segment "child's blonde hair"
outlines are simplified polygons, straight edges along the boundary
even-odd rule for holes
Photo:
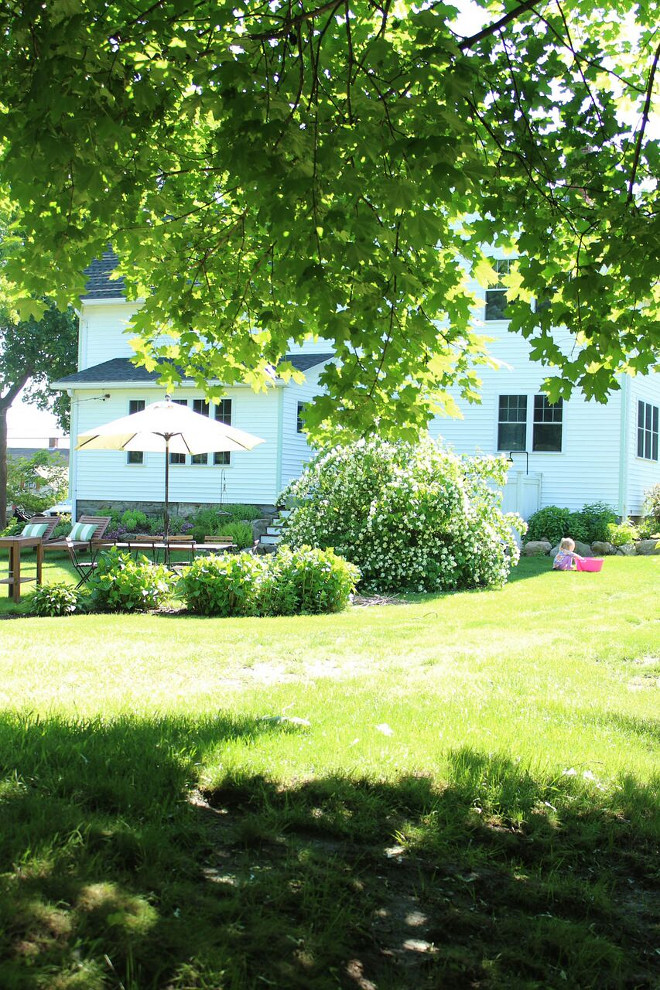
[[[561,538],[560,547],[561,550],[574,550],[575,546],[575,543],[573,539],[568,537]]]

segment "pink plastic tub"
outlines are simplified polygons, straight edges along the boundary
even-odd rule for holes
[[[603,559],[595,558],[587,558],[580,560],[581,559],[576,560],[576,567],[577,571],[588,572],[600,572],[603,564]]]

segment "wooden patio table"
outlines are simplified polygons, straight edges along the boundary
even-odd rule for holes
[[[27,582],[36,581],[38,585],[42,583],[43,551],[43,544],[42,537],[29,537],[17,535],[0,537],[0,550],[8,549],[8,577],[0,580],[0,584],[8,584],[8,596],[13,598],[16,603],[20,602],[21,584]],[[36,547],[36,577],[21,577],[21,550]]]

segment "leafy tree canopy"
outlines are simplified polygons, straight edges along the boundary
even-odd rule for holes
[[[558,0],[479,2],[484,26],[468,35],[455,29],[456,8],[448,3],[389,0],[271,0],[6,0],[0,13],[0,176],[14,221],[5,278],[16,287],[16,304],[49,294],[67,303],[83,288],[82,271],[110,242],[117,248],[129,295],[148,298],[134,323],[144,361],[171,356],[203,385],[208,379],[262,381],[267,366],[280,360],[289,342],[313,332],[333,341],[339,361],[323,373],[330,394],[309,411],[307,423],[321,435],[340,423],[346,437],[377,423],[381,433],[411,438],[444,403],[449,384],[474,397],[482,345],[470,322],[471,298],[465,287],[465,258],[483,285],[496,277],[482,244],[514,250],[521,258],[509,277],[511,327],[533,340],[533,356],[551,366],[551,396],[568,395],[575,384],[602,400],[621,369],[647,371],[658,359],[658,143],[649,137],[658,62],[658,0]],[[580,346],[562,355],[550,332],[566,324]],[[165,327],[174,337],[168,349],[158,342]],[[548,301],[536,313],[531,298]]]
[[[32,318],[16,323],[0,309],[0,528],[5,526],[8,484],[6,454],[7,446],[7,412],[22,391],[25,399],[43,409],[50,408],[56,413],[63,428],[68,428],[69,397],[51,389],[49,383],[72,372],[76,369],[77,351],[77,321],[72,310],[60,312],[51,305],[47,307],[40,320]],[[9,491],[10,501],[14,495]]]
[[[63,455],[44,450],[35,451],[30,457],[9,457],[7,468],[7,502],[19,504],[28,513],[39,513],[66,496],[68,489],[68,465]]]

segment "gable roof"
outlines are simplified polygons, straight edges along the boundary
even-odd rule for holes
[[[308,353],[286,354],[282,360],[289,362],[295,369],[303,372],[320,364],[324,364],[334,358],[332,351],[327,353]]]
[[[149,371],[143,367],[136,367],[129,358],[115,358],[100,364],[81,370],[63,378],[54,384],[58,387],[69,387],[79,385],[85,385],[97,387],[117,385],[115,386],[153,383],[157,382],[159,376],[157,371]],[[306,371],[315,366],[324,363],[333,358],[332,352],[322,354],[287,354],[284,359],[300,371]],[[182,380],[190,382],[190,377]]]
[[[111,279],[111,275],[118,263],[118,257],[112,249],[108,248],[98,259],[94,259],[84,272],[87,277],[87,284],[85,292],[81,295],[81,299],[98,299],[124,297],[124,278]]]

